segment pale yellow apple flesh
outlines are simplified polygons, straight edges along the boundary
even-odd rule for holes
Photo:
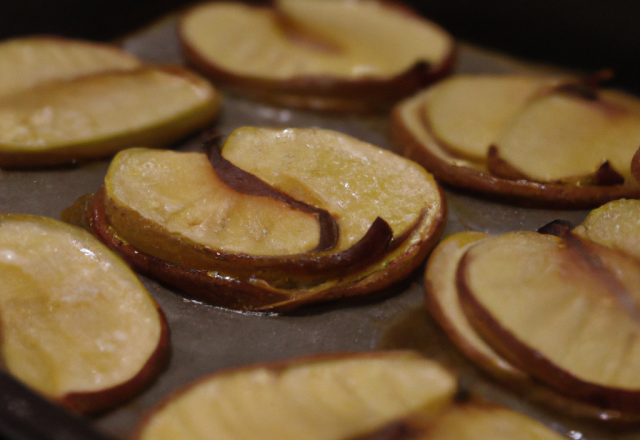
[[[496,377],[509,382],[522,382],[528,380],[528,375],[510,364],[479,336],[476,330],[472,327],[463,311],[459,298],[456,281],[458,265],[462,257],[468,249],[482,240],[489,238],[488,234],[477,232],[466,231],[449,236],[436,247],[429,258],[425,274],[425,286],[427,307],[455,345],[471,360]]]
[[[633,412],[640,395],[640,381],[637,372],[640,367],[640,322],[636,303],[640,300],[639,267],[637,262],[624,254],[609,255],[612,251],[599,252],[595,246],[581,245],[552,236],[530,232],[513,232],[481,242],[469,249],[459,266],[458,283],[462,303],[473,326],[497,351],[515,365],[569,396],[589,401],[611,409]],[[619,267],[620,275],[611,269]]]
[[[171,397],[154,411],[141,428],[138,438],[142,440],[220,439],[225,440],[255,439],[258,432],[261,439],[285,439],[330,440],[352,438],[380,428],[392,421],[415,413],[432,418],[445,410],[452,400],[456,387],[456,380],[451,374],[434,362],[414,355],[394,353],[372,353],[368,354],[311,358],[272,366],[246,368],[220,373],[200,380]]]
[[[210,269],[216,266],[192,246],[208,248],[228,253],[261,256],[275,256],[299,254],[311,251],[318,245],[321,230],[317,219],[311,214],[297,210],[276,199],[239,193],[226,185],[215,172],[206,155],[202,153],[186,153],[138,148],[125,150],[115,157],[105,179],[106,199],[106,211],[112,225],[119,235],[142,252],[189,267]]]
[[[36,37],[18,38],[7,40],[0,44],[0,98],[10,94],[24,91],[47,82],[66,81],[82,76],[101,72],[131,70],[139,67],[143,64],[132,55],[113,46],[58,37]]]
[[[640,206],[640,201],[633,199],[620,199],[608,203],[590,212],[584,221],[574,229],[573,233],[581,237],[601,244],[611,248],[626,252],[636,258],[640,259]]]
[[[4,366],[14,376],[51,399],[80,410],[104,409],[132,396],[151,379],[140,374],[155,375],[163,365],[147,365],[159,350],[166,350],[166,332],[164,320],[157,306],[135,275],[123,261],[85,231],[55,220],[34,216],[5,214],[0,217],[0,307],[1,340],[0,351]],[[123,389],[105,399],[99,395],[118,387]],[[78,409],[76,399],[83,402]]]
[[[257,176],[269,184],[299,200],[324,209],[335,215],[340,229],[337,251],[346,250],[363,237],[377,216],[390,223],[395,238],[401,236],[414,227],[424,213],[426,224],[430,224],[441,215],[441,198],[433,177],[416,163],[341,133],[329,130],[311,129],[277,129],[244,127],[233,132],[223,146],[222,155],[236,166]]]
[[[423,115],[425,122],[439,142],[461,157],[478,162],[486,161],[489,147],[498,137],[507,124],[535,96],[559,81],[556,79],[532,76],[466,75],[456,75],[441,82],[431,88],[424,98]]]
[[[454,406],[437,419],[421,436],[417,437],[418,440],[511,440],[516,439],[539,440],[561,440],[567,437],[552,430],[538,421],[519,412],[494,405],[465,404]]]
[[[583,177],[593,175],[604,162],[608,161],[612,168],[627,181],[631,181],[631,160],[640,143],[640,114],[627,96],[615,91],[600,91],[598,100],[586,99],[568,93],[553,93],[532,102],[505,128],[495,141],[500,157],[531,180],[539,182],[576,181]]]
[[[280,79],[324,75],[347,78],[392,77],[403,73],[419,62],[439,62],[451,52],[452,43],[448,36],[438,28],[402,11],[374,2],[352,2],[340,0],[318,1],[282,0],[275,3],[277,12],[268,9],[256,8],[239,3],[221,2],[206,3],[191,10],[182,20],[181,33],[184,40],[203,57],[219,68],[237,75],[275,79]],[[319,43],[310,44],[293,37],[282,27],[280,13],[290,26],[312,36]]]
[[[50,83],[0,99],[0,165],[23,166],[63,162],[76,159],[103,157],[134,145],[156,146],[168,144],[205,125],[213,119],[218,111],[220,97],[208,82],[182,69],[164,70],[148,68],[125,72],[105,73],[82,77],[72,81]]]

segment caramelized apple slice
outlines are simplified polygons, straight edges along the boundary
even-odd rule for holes
[[[143,64],[132,55],[113,46],[89,42],[67,39],[60,37],[37,36],[31,37],[10,39],[0,43],[0,62],[4,67],[0,72],[0,98],[13,93],[21,92],[48,82],[59,81],[68,81],[81,76],[108,71],[118,71],[131,70],[139,67]]]
[[[481,338],[470,324],[464,313],[459,300],[456,279],[458,264],[467,250],[482,240],[491,237],[487,234],[476,232],[462,232],[448,237],[437,246],[430,256],[425,275],[426,306],[451,340],[465,356],[488,372],[502,380],[520,385],[528,379],[528,375],[513,366],[497,353]]]
[[[425,122],[439,142],[444,146],[450,148],[453,154],[477,162],[486,160],[489,148],[510,120],[536,95],[559,81],[558,79],[530,76],[508,76],[490,75],[483,76],[457,75],[439,83],[437,87],[433,87],[425,97],[423,109]]]
[[[620,199],[606,204],[590,212],[584,221],[574,229],[573,233],[583,238],[617,250],[623,251],[635,257],[640,259],[640,227],[638,220],[640,213],[640,201],[633,199]]]
[[[631,160],[640,143],[640,114],[637,110],[640,104],[632,102],[627,96],[615,91],[601,91],[594,100],[579,94],[557,92],[533,101],[514,119],[495,141],[499,157],[532,181],[541,182],[576,182],[595,174],[606,161],[625,181],[633,179],[630,172]]]
[[[638,274],[640,267],[636,261],[622,253],[611,256],[607,248],[581,245],[578,239],[564,240],[554,236],[529,232],[513,232],[476,244],[465,254],[458,268],[458,287],[462,304],[473,326],[493,348],[513,364],[568,396],[590,402],[604,408],[634,413],[640,399],[640,383],[636,374],[640,359],[640,320],[636,304],[640,296]],[[610,269],[615,265],[626,274],[620,275]]]
[[[6,369],[24,383],[53,400],[77,411],[92,412],[112,407],[131,397],[147,385],[164,366],[168,353],[168,330],[162,313],[128,266],[84,230],[51,219],[26,215],[0,215],[0,279],[3,287],[0,292],[1,360]]]
[[[280,0],[271,8],[260,8],[232,2],[209,2],[194,7],[183,16],[179,28],[180,38],[188,60],[218,83],[254,98],[286,105],[329,110],[362,111],[380,109],[445,75],[452,65],[453,39],[436,25],[407,10],[388,3],[371,1],[353,2],[342,0],[316,1],[302,0]]]
[[[130,146],[142,144],[151,147],[169,144],[211,121],[218,112],[220,96],[207,82],[185,70],[176,68],[162,70],[143,67],[134,71],[98,74],[64,82],[49,83],[0,99],[0,166],[29,166],[60,163],[74,160],[104,157]]]
[[[262,439],[289,439],[328,440],[352,438],[379,428],[394,420],[418,413],[427,419],[443,412],[451,401],[456,388],[456,380],[451,374],[434,362],[409,353],[380,352],[376,353],[326,356],[288,361],[277,364],[248,367],[222,372],[200,380],[173,395],[152,412],[142,425],[136,438],[143,440],[158,439],[254,439],[257,432]]]
[[[277,129],[244,127],[233,132],[223,146],[222,155],[236,166],[256,176],[276,188],[306,203],[326,209],[336,217],[340,230],[340,236],[336,251],[348,249],[361,239],[377,217],[383,218],[391,226],[396,244],[421,222],[421,217],[426,216],[428,222],[440,213],[439,206],[441,202],[438,190],[431,176],[418,165],[392,153],[338,132],[318,129]]]

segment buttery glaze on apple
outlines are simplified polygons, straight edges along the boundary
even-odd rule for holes
[[[115,158],[107,174],[104,188],[94,198],[89,210],[90,226],[102,240],[120,253],[138,270],[205,301],[227,307],[255,310],[287,310],[302,304],[364,294],[382,289],[406,276],[427,254],[442,232],[446,209],[441,191],[429,174],[416,164],[392,153],[334,131],[317,129],[274,129],[243,127],[231,134],[212,165],[204,154],[133,149],[122,152]],[[256,180],[266,192],[258,195],[255,185],[233,184],[232,169],[246,174],[240,181]],[[328,227],[335,228],[337,235],[330,244],[326,239]],[[320,221],[319,212],[325,213],[331,221]]]
[[[155,378],[166,361],[168,340],[166,324],[158,307],[135,275],[124,262],[84,230],[45,217],[5,214],[0,217],[0,311],[1,336],[0,351],[4,367],[20,380],[49,398],[77,411],[91,412],[110,408],[130,398]]]

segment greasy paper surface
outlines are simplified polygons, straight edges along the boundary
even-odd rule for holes
[[[491,382],[462,358],[429,316],[423,306],[423,264],[388,297],[361,303],[338,303],[319,306],[288,316],[251,315],[219,309],[188,300],[143,277],[143,282],[164,310],[170,327],[172,356],[168,367],[150,388],[128,404],[90,421],[99,429],[120,439],[128,438],[145,413],[174,390],[202,376],[224,368],[318,353],[373,350],[377,348],[413,348],[458,370],[464,385],[506,405],[523,410],[573,438],[618,438],[631,439],[640,438],[640,431],[607,433],[607,429],[560,417],[526,402]],[[0,211],[37,214],[56,218],[81,195],[99,190],[110,161],[105,160],[79,165],[32,171],[0,171]],[[272,107],[226,94],[219,119],[209,127],[228,135],[234,128],[245,125],[291,127],[318,127],[338,130],[379,146],[391,149],[388,116],[326,115]],[[446,189],[449,214],[445,236],[465,229],[497,234],[517,229],[533,230],[557,218],[567,219],[577,224],[585,217],[586,211],[557,211],[519,208],[490,202]],[[173,19],[167,19],[124,40],[124,48],[152,63],[183,62],[176,39]],[[456,71],[486,73],[524,72],[541,69],[462,45]],[[197,150],[204,139],[202,134],[195,135],[174,146],[183,150]]]

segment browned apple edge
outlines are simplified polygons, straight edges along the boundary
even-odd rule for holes
[[[284,312],[290,311],[302,305],[364,295],[374,292],[379,292],[406,277],[416,266],[422,262],[439,239],[445,227],[446,207],[442,190],[438,188],[442,203],[441,212],[425,230],[424,221],[419,222],[410,234],[380,261],[346,276],[337,278],[327,272],[325,282],[311,287],[291,290],[274,287],[260,279],[247,279],[216,271],[195,270],[179,266],[140,252],[120,238],[110,224],[104,210],[104,191],[102,190],[95,195],[88,207],[87,214],[92,232],[107,246],[121,255],[136,271],[156,279],[162,283],[195,298],[217,306],[241,310]],[[424,237],[414,242],[409,241],[416,233]]]
[[[188,41],[182,31],[182,20],[192,9],[187,9],[178,24],[178,35],[181,46],[187,60],[194,68],[208,77],[217,85],[252,99],[278,105],[330,112],[341,112],[370,113],[388,110],[394,103],[431,84],[451,74],[457,55],[457,49],[454,39],[443,29],[433,22],[422,17],[407,7],[387,1],[381,1],[386,7],[394,8],[425,22],[439,30],[443,37],[449,39],[451,49],[446,57],[434,64],[419,62],[405,72],[388,79],[365,78],[361,79],[350,79],[325,75],[310,75],[278,80],[235,74],[217,65],[200,54]]]
[[[470,256],[467,252],[462,258],[458,267],[456,283],[464,311],[480,335],[491,341],[491,345],[498,353],[515,366],[522,369],[566,396],[590,403],[606,410],[615,410],[630,414],[637,414],[640,403],[640,392],[603,386],[585,381],[560,368],[542,354],[531,348],[521,341],[507,329],[503,327],[475,297],[465,282],[465,269],[469,262]]]
[[[392,114],[392,136],[397,147],[407,157],[420,164],[439,181],[489,198],[504,201],[522,206],[563,209],[585,209],[594,208],[612,200],[623,198],[640,198],[640,187],[628,185],[584,186],[555,183],[538,183],[525,180],[511,180],[502,178],[467,167],[455,165],[440,158],[429,150],[439,148],[428,127],[424,127],[433,145],[423,144],[404,123],[403,116],[404,106],[408,101],[403,101],[394,107]]]
[[[93,392],[74,392],[54,400],[59,404],[79,413],[87,415],[99,413],[119,405],[127,401],[149,386],[165,368],[170,356],[169,329],[164,313],[154,300],[155,307],[158,312],[161,327],[161,331],[157,347],[138,373],[128,381],[107,389]]]

